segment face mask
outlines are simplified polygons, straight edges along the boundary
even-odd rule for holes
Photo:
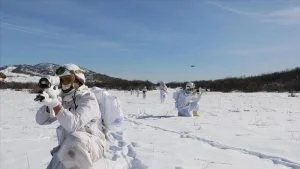
[[[71,84],[67,84],[69,85],[62,85],[62,90],[66,90],[70,88],[71,86]]]
[[[73,89],[73,85],[71,84],[67,84],[69,85],[62,85],[62,89],[63,93],[68,93]]]

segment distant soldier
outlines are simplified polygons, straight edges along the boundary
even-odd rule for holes
[[[147,87],[145,86],[142,91],[143,95],[143,99],[147,98],[146,97],[147,89]]]
[[[161,103],[164,103],[166,98],[167,92],[168,94],[167,87],[163,81],[160,81],[159,83],[159,87],[158,88],[160,91],[160,99]]]
[[[181,89],[173,94],[173,98],[175,99],[175,107],[177,108],[178,112],[178,116],[187,116],[185,117],[199,116],[199,103],[202,93],[203,95],[203,91],[200,87],[198,90],[195,90],[195,84],[191,82],[188,82],[185,89]]]
[[[134,91],[132,89],[131,88],[130,93],[132,96]]]

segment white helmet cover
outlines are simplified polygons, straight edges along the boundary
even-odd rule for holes
[[[195,88],[195,84],[192,82],[188,82],[186,85],[186,89],[194,89]]]
[[[67,69],[66,71],[59,75],[59,77],[60,77],[68,75],[74,74],[78,80],[80,80],[83,84],[87,81],[86,80],[85,76],[83,72],[84,72],[80,67],[74,64],[64,64],[63,67]]]

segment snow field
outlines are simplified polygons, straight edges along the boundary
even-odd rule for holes
[[[146,99],[132,95],[128,92],[111,90],[112,94],[118,96],[126,113],[124,124],[115,128],[110,134],[110,145],[106,153],[106,158],[96,163],[93,169],[106,168],[130,168],[134,169],[145,168],[164,169],[168,168],[177,169],[245,169],[262,168],[266,169],[289,168],[300,168],[300,97],[288,97],[288,93],[228,93],[210,92],[203,95],[201,100],[200,117],[194,117],[190,118],[178,117],[171,96],[173,91],[169,91],[166,103],[160,104],[159,91],[148,91]],[[58,124],[46,126],[41,126],[35,123],[35,114],[40,105],[32,100],[36,96],[25,91],[0,90],[0,110],[1,114],[0,129],[1,138],[0,151],[0,168],[21,169],[40,169],[46,167],[51,158],[49,151],[57,144],[55,129]]]

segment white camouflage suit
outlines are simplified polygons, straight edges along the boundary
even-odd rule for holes
[[[159,91],[160,89],[160,99],[161,103],[164,103],[166,99],[166,96],[168,92],[167,91],[167,87],[164,82],[160,82]]]
[[[55,117],[51,117],[49,114],[49,110],[46,106],[42,106],[38,111],[36,115],[36,120],[39,125],[47,125],[52,123],[57,120],[60,125],[56,130],[58,141],[58,146],[51,151],[53,157],[47,169],[87,169],[91,168],[93,163],[103,157],[103,153],[105,148],[105,138],[101,130],[101,114],[99,108],[99,106],[94,94],[84,84],[80,87],[67,94],[62,94],[62,105],[63,107]]]
[[[183,90],[176,91],[179,93],[174,93],[173,97],[175,100],[175,107],[176,107],[178,111],[178,115],[180,116],[184,116],[189,117],[193,116],[193,112],[198,112],[199,110],[199,103],[201,95],[202,94],[194,93],[193,94],[191,93],[189,94],[185,92],[185,90],[181,89]]]

